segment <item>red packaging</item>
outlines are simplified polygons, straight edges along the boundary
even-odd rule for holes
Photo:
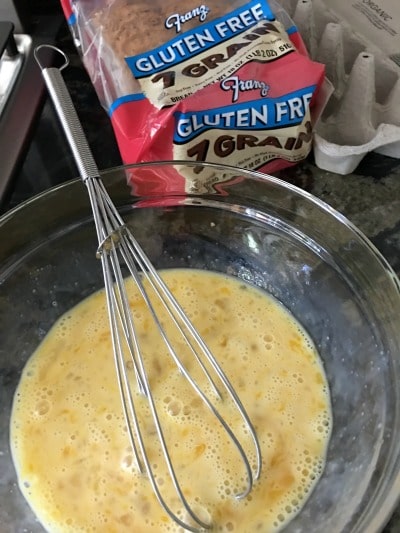
[[[324,79],[324,66],[310,60],[300,36],[287,15],[275,1],[227,2],[223,0],[212,0],[207,4],[199,5],[189,1],[155,1],[149,6],[142,0],[74,0],[62,0],[65,13],[79,38],[85,64],[102,103],[109,113],[123,161],[127,163],[164,160],[208,161],[271,173],[304,159],[311,150],[313,126],[322,104],[318,100],[319,89]],[[173,190],[189,190],[196,176],[181,174],[170,185]],[[144,193],[157,190],[157,182],[146,185]],[[160,188],[165,191],[165,183],[160,180]]]

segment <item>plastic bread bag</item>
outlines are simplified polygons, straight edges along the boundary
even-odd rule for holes
[[[101,102],[109,114],[123,161],[127,163],[164,160],[203,161],[226,164],[270,173],[303,160],[311,150],[314,125],[326,101],[326,95],[322,88],[324,80],[324,66],[310,59],[300,35],[286,12],[274,1],[211,0],[201,5],[192,1],[98,0],[62,0],[64,11],[78,40],[84,63]],[[196,167],[192,175],[177,175],[176,179],[160,180],[160,188],[189,191],[196,177]],[[144,189],[136,193],[157,192],[158,183],[153,180],[151,184],[144,179]],[[199,166],[197,172],[205,172],[204,167]],[[212,176],[205,181],[212,184]]]

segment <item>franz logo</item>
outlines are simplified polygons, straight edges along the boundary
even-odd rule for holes
[[[168,30],[175,27],[177,33],[181,32],[182,28],[182,24],[190,21],[195,18],[198,18],[199,22],[204,22],[210,10],[208,7],[203,4],[183,14],[175,13],[169,16],[165,21],[165,26]]]
[[[256,90],[258,90],[261,97],[267,97],[270,87],[264,81],[252,79],[247,80],[243,80],[236,76],[231,76],[221,81],[220,86],[222,90],[228,91],[232,91],[232,103],[236,102],[239,98],[241,92]]]

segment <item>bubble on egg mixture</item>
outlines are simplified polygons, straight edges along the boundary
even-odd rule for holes
[[[128,284],[129,300],[159,416],[182,489],[195,511],[207,522],[213,520],[214,531],[245,533],[260,530],[264,533],[278,530],[299,511],[322,473],[332,424],[327,381],[313,343],[299,325],[278,302],[240,281],[217,274],[182,269],[163,273],[165,281],[174,287],[175,295],[232,381],[257,431],[263,458],[262,476],[248,496],[240,501],[235,497],[246,488],[246,472],[236,449],[200,397],[195,393],[174,364],[160,337],[156,334],[139,294]],[[14,399],[11,427],[12,452],[22,491],[45,528],[62,532],[115,530],[122,532],[179,531],[156,500],[146,476],[139,473],[121,407],[113,360],[104,292],[98,292],[61,317],[26,366]],[[154,477],[158,486],[172,507],[182,519],[188,519],[187,513],[171,492],[171,484],[148,403],[138,390],[132,361],[126,356],[126,365],[133,387],[133,396]],[[221,402],[194,362],[189,350],[181,340],[175,344],[176,330],[168,332],[182,362],[229,421],[248,452],[251,464],[255,467],[256,460],[247,426],[226,401]],[[167,316],[160,315],[164,324]]]

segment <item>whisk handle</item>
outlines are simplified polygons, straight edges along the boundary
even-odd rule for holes
[[[99,171],[94,159],[76,111],[61,72],[69,63],[67,56],[58,48],[51,45],[44,44],[37,47],[34,52],[35,58],[41,69],[43,78],[51,98],[70,147],[81,178],[84,182],[89,178],[99,178]],[[49,49],[62,55],[64,59],[64,64],[60,67],[45,67],[40,59],[39,52],[43,49]]]

